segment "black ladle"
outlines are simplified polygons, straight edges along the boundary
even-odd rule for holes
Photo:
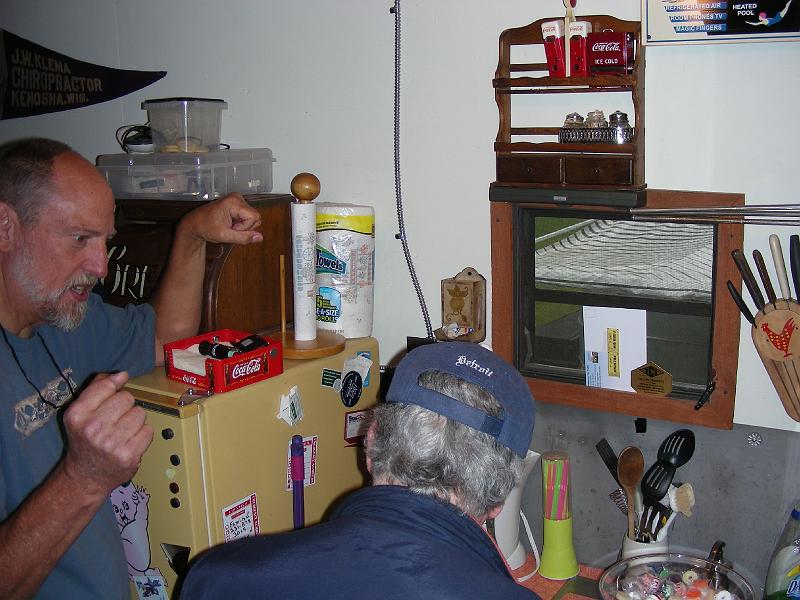
[[[692,457],[695,447],[695,438],[693,432],[687,429],[681,429],[670,434],[662,443],[659,448],[656,462],[647,470],[642,479],[640,487],[644,501],[651,504],[660,501],[667,493],[674,477],[677,468],[685,464]]]

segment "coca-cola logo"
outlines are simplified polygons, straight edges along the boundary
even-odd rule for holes
[[[621,46],[620,42],[595,42],[592,47],[592,51],[597,52],[618,52],[621,50]]]
[[[261,369],[262,357],[257,357],[245,362],[240,363],[234,366],[231,372],[231,379],[233,380],[241,378],[251,374],[256,373]]]

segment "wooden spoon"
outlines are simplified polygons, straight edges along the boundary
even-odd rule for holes
[[[629,509],[635,506],[635,494],[644,470],[644,459],[641,450],[636,446],[624,448],[620,454],[618,459],[617,472],[618,479],[626,494],[629,508],[628,515],[628,539],[635,540],[634,510]]]

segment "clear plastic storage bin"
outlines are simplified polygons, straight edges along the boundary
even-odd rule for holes
[[[185,98],[167,98],[143,101],[142,107],[147,113],[156,152],[195,152],[218,151],[221,139],[221,111],[227,108],[227,103],[219,99]]]
[[[105,176],[117,198],[149,198],[177,200],[211,200],[232,192],[247,194],[268,193],[272,191],[272,165],[274,161],[271,150],[267,148],[259,148],[199,153],[110,154],[97,156],[96,164],[101,173]]]

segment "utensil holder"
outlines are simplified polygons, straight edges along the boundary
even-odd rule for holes
[[[661,554],[669,552],[669,543],[667,537],[659,541],[648,543],[639,542],[631,539],[626,534],[623,539],[620,556],[621,559],[626,559],[632,557],[654,554]]]
[[[539,573],[542,577],[553,580],[563,580],[572,578],[578,574],[579,568],[574,550],[569,483],[570,472],[568,455],[563,452],[552,451],[542,455],[543,494],[543,546]]]

